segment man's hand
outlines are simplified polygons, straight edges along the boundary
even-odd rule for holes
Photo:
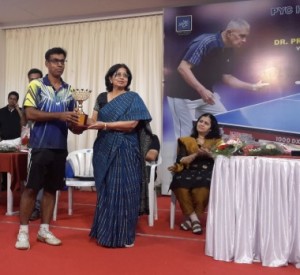
[[[255,91],[259,90],[265,87],[265,86],[269,86],[270,84],[271,83],[262,82],[260,79],[260,81],[252,85],[252,90]]]
[[[77,113],[73,112],[62,112],[60,113],[59,114],[59,120],[64,121],[69,123],[74,124],[76,125],[79,121],[79,115]]]
[[[21,111],[20,110],[18,103],[16,103],[14,107],[17,111]]]
[[[195,90],[197,91],[197,92],[201,97],[204,102],[211,105],[215,104],[214,97],[213,93],[209,90],[206,89],[197,79],[192,71],[192,69],[194,65],[184,60],[182,60],[177,68],[178,72],[187,84]]]
[[[210,90],[206,89],[202,89],[199,93],[203,101],[208,104],[213,105],[215,104],[214,97],[214,95]]]
[[[224,74],[222,78],[222,79],[225,84],[230,86],[236,89],[242,89],[256,91],[261,89],[271,84],[264,82],[261,80],[256,83],[253,84],[249,82],[245,82],[237,78],[230,74]]]
[[[88,127],[80,127],[76,125],[72,124],[71,124],[69,128],[71,132],[78,135],[83,133],[87,128]]]

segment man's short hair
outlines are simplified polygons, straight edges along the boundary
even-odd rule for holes
[[[67,57],[67,53],[66,50],[62,49],[64,48],[57,47],[56,47],[49,49],[45,54],[45,58],[48,62],[49,60],[51,55],[56,54],[63,54],[65,59]]]
[[[11,91],[8,95],[8,99],[11,95],[16,96],[18,102],[19,99],[19,95],[18,92],[15,91]]]
[[[42,71],[36,68],[33,68],[29,70],[27,75],[29,79],[29,76],[32,74],[40,74],[40,77],[43,77],[43,75]]]
[[[226,30],[230,30],[237,29],[247,28],[250,29],[250,25],[247,21],[243,19],[238,18],[236,19],[232,19],[228,24],[226,28]]]

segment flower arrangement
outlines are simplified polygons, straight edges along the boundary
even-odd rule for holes
[[[8,140],[4,140],[0,141],[0,152],[15,152],[20,150],[21,142],[21,138],[15,138],[17,139]]]
[[[212,150],[213,155],[220,155],[229,156],[227,157],[234,155],[240,155],[240,151],[244,144],[239,138],[234,138],[230,139],[226,142],[222,143],[218,145],[214,148]]]
[[[247,143],[243,142],[238,138],[233,138],[213,148],[212,152],[214,156],[221,155],[228,156],[228,157],[237,155],[250,156],[260,156],[279,155],[283,155],[288,153],[284,148],[284,147],[277,143],[273,142],[262,143],[256,142]]]
[[[244,146],[243,149],[243,155],[256,156],[278,155],[282,155],[286,154],[286,153],[283,147],[280,145],[276,143],[267,143],[265,144],[259,144],[255,145],[249,144]]]

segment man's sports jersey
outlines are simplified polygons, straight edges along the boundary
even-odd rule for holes
[[[48,74],[43,78],[34,80],[30,82],[24,101],[24,108],[29,107],[33,107],[44,112],[60,112],[73,111],[75,106],[75,101],[72,96],[71,91],[71,86],[62,80],[62,85],[56,92],[48,78]],[[29,147],[34,148],[63,149],[67,149],[67,141],[68,129],[67,122],[56,120],[51,120],[46,122],[35,121],[32,125],[30,133],[30,138]]]
[[[193,73],[197,79],[204,87],[212,92],[214,92],[213,86],[222,81],[222,76],[225,74],[232,74],[232,66],[231,61],[233,53],[233,48],[226,48],[222,40],[220,31],[219,33],[209,34],[202,34],[194,39],[188,46],[182,59],[193,65],[192,70]],[[165,92],[166,96],[185,99],[196,100],[200,98],[200,95],[188,85],[176,69],[175,75],[170,75],[171,79],[166,78],[165,87]]]

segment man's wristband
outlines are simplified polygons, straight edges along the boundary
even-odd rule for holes
[[[103,130],[107,130],[107,123],[104,123],[104,127]]]

